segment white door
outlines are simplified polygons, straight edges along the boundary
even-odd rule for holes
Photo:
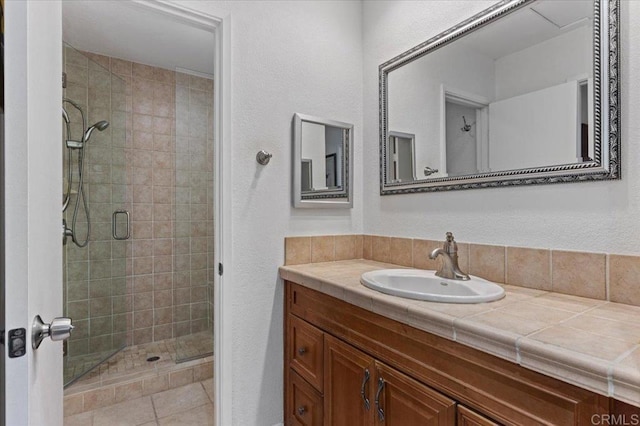
[[[45,339],[37,350],[31,350],[31,324],[38,313],[45,322],[62,315],[62,268],[61,213],[62,192],[61,105],[62,90],[61,83],[61,6],[59,1],[11,1],[4,2],[5,40],[5,200],[5,324],[7,330],[25,328],[27,338],[26,355],[10,359],[5,350],[6,386],[2,394],[6,403],[6,426],[61,426],[63,413],[62,394],[62,343]]]

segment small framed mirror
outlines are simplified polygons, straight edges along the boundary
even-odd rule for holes
[[[382,195],[520,185],[620,179],[619,92],[619,0],[502,0],[491,7],[382,64],[379,68],[380,130],[380,182]]]
[[[353,184],[352,162],[353,152],[352,140],[353,136],[353,124],[302,114],[296,113],[293,120],[293,203],[295,208],[351,208],[353,204],[352,190]]]

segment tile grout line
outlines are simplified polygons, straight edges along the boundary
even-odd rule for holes
[[[605,254],[605,299],[606,301],[610,301],[610,254]]]
[[[607,369],[608,392],[610,397],[614,397],[615,393],[614,374],[614,369],[619,363],[633,352],[640,347],[640,345],[636,345],[629,349],[620,355],[612,361],[610,363]]]
[[[509,284],[508,273],[508,248],[509,247],[505,246],[504,251],[504,284]]]
[[[154,394],[150,394],[152,395],[149,395],[150,400],[154,413],[154,417],[157,424],[159,420],[155,404],[153,397]]]

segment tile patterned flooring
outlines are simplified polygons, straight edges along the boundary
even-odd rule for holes
[[[66,417],[63,426],[201,426],[214,425],[213,390],[213,378],[168,390],[151,395],[129,400],[102,408]]]
[[[213,333],[211,329],[201,332],[186,336],[139,345],[126,347],[122,350],[83,376],[77,383],[87,384],[110,377],[122,376],[147,370],[152,370],[162,366],[174,364],[178,361],[187,360],[213,352]],[[71,360],[65,360],[65,383],[77,375],[90,369],[108,354],[93,354],[75,358]],[[145,360],[150,356],[159,356],[161,361],[149,363]]]
[[[213,332],[207,331],[189,336],[127,347],[96,367],[73,384],[65,389],[65,426],[147,426],[156,425],[204,426],[214,424],[212,366]],[[95,361],[85,357],[74,364],[78,368],[86,368],[82,363]],[[147,357],[160,356],[158,361],[147,362]]]

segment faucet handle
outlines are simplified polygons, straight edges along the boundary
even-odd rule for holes
[[[458,249],[457,244],[452,233],[453,232],[447,232],[446,235],[446,240],[444,243],[443,247],[444,251],[448,253],[449,254],[453,254],[457,253]]]

